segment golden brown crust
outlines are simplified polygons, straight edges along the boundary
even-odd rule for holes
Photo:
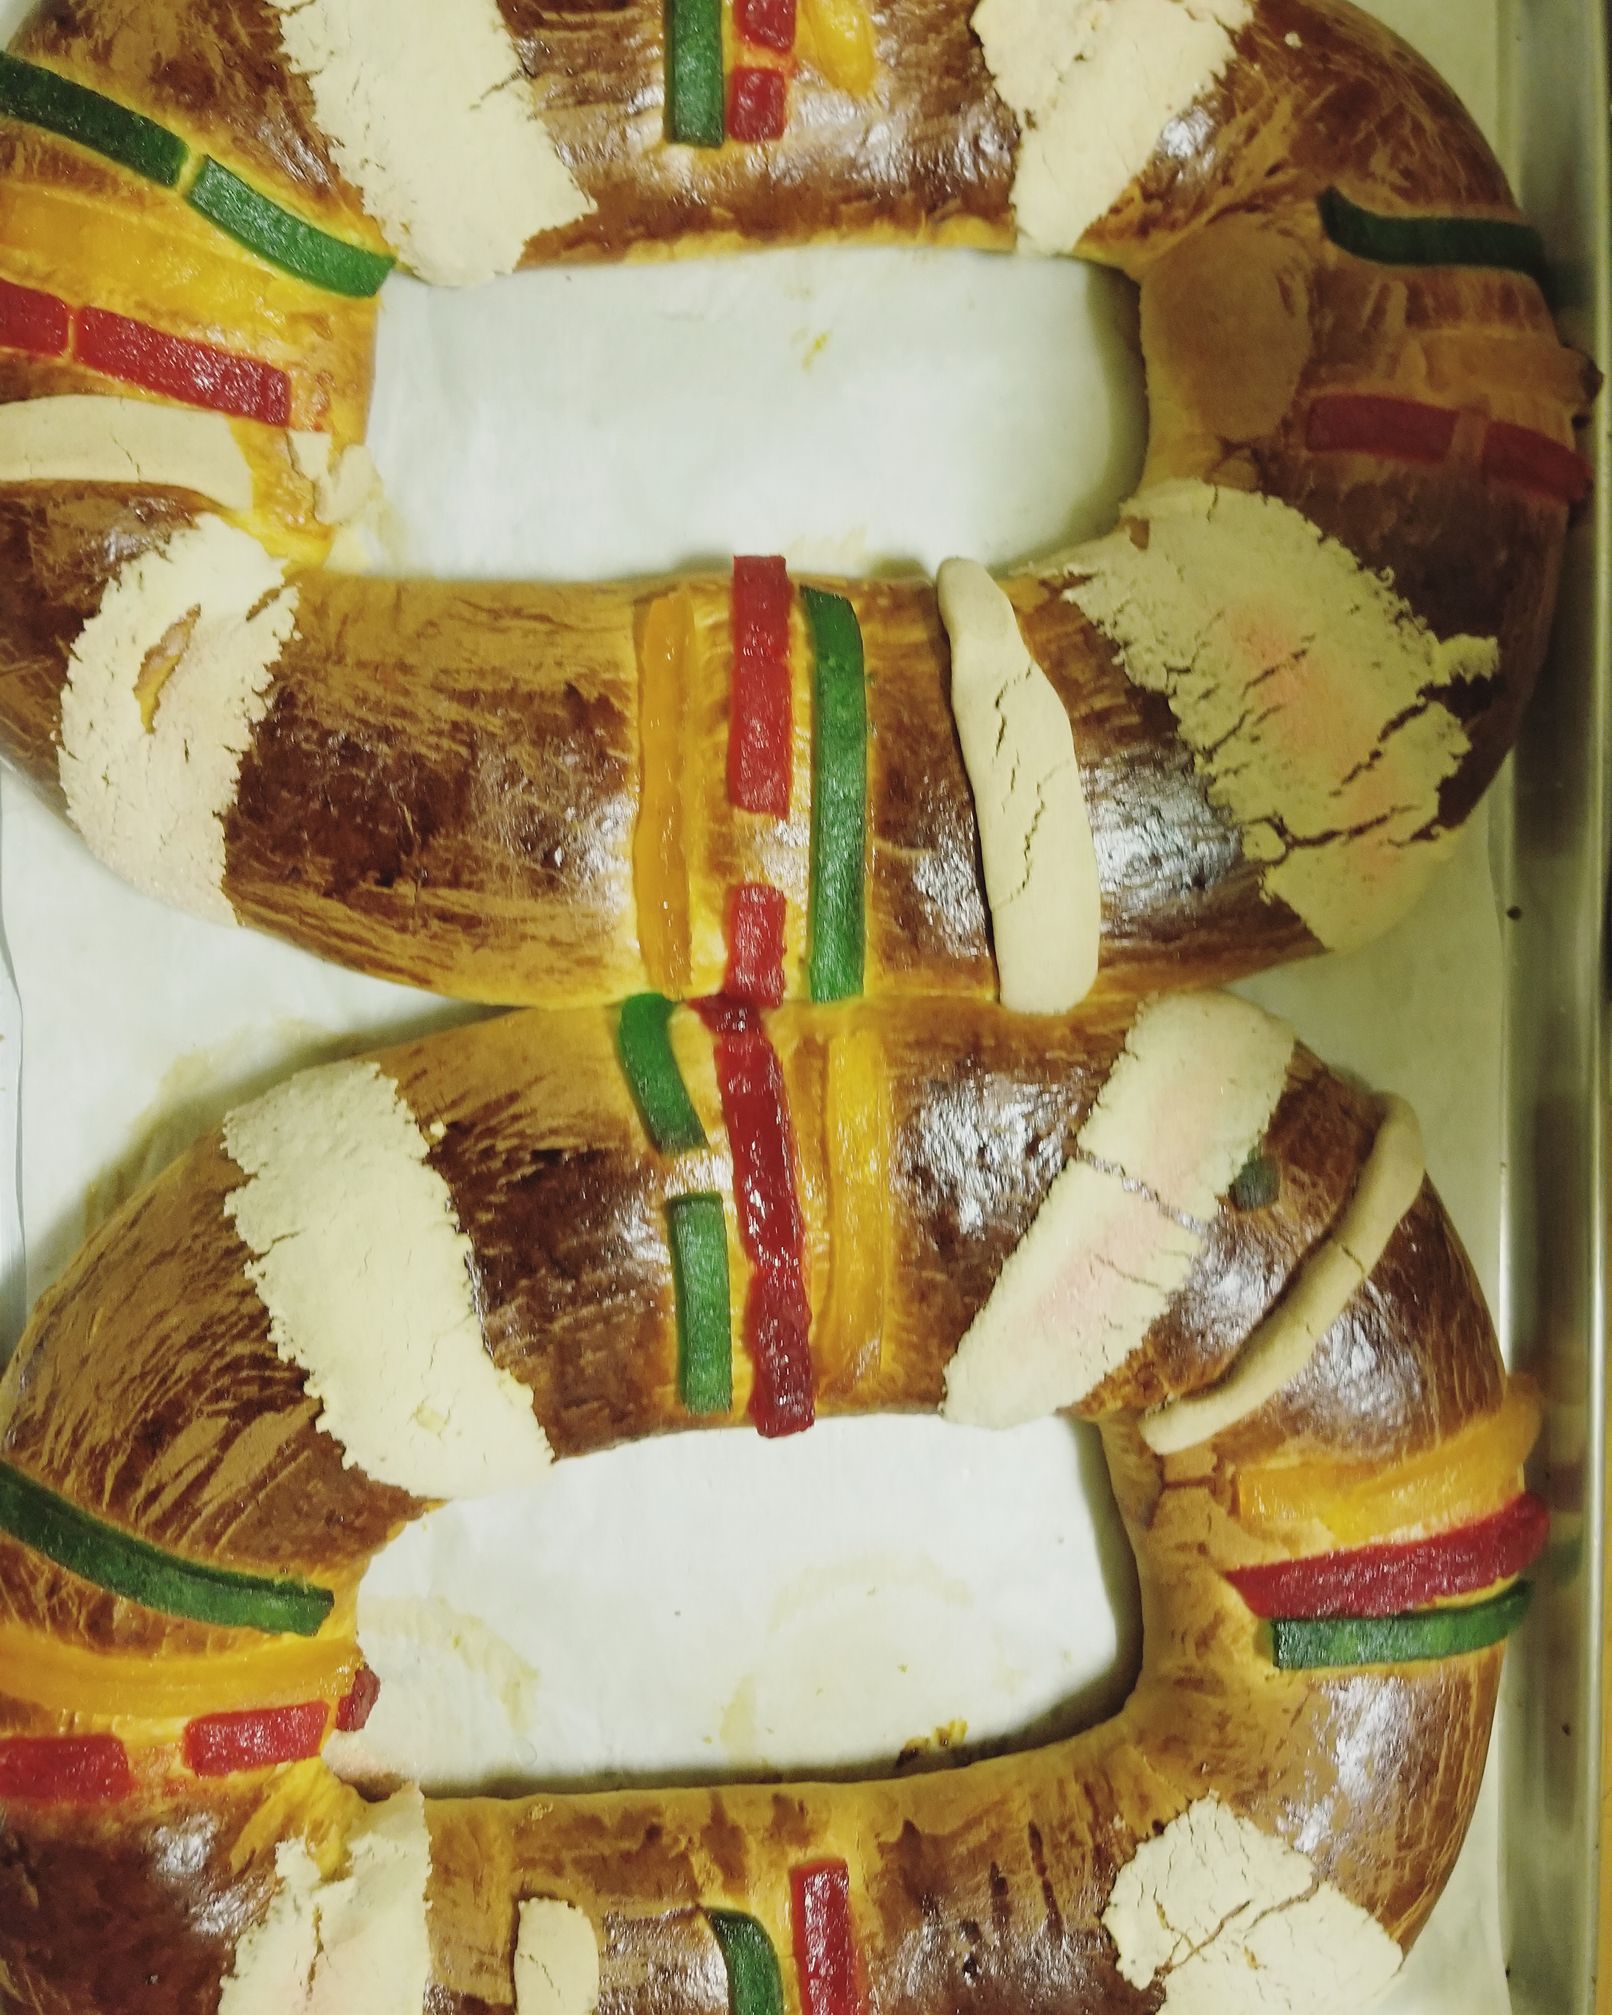
[[[619,995],[642,983],[631,894],[630,845],[639,784],[633,592],[407,584],[316,574],[300,584],[297,631],[282,660],[272,707],[245,762],[227,834],[226,892],[239,915],[374,972],[486,1001]]]
[[[664,144],[664,28],[659,0],[633,0],[607,9],[553,9],[528,0],[499,0],[557,148],[595,208],[576,224],[538,238],[528,255],[534,261],[753,244],[887,237],[909,241],[952,237],[1007,246],[1011,241],[1010,196],[1018,129],[1012,115],[997,97],[965,7],[935,5],[932,0],[883,0],[873,13],[881,71],[871,101],[860,101],[804,69],[793,83],[788,131],[771,148],[673,149]]]
[[[75,1495],[88,1510],[173,1551],[201,1560],[219,1556],[248,1571],[346,1579],[421,1506],[343,1467],[340,1447],[314,1425],[318,1409],[303,1393],[301,1373],[281,1361],[270,1342],[267,1315],[245,1272],[249,1256],[224,1217],[224,1200],[242,1178],[214,1140],[203,1141],[113,1220],[115,1235],[93,1238],[40,1305],[9,1372],[0,1458],[42,1481],[72,1476]],[[100,1649],[133,1650],[174,1639],[175,1626],[134,1602],[99,1594],[60,1570],[35,1562],[32,1574],[0,1577],[5,1606],[17,1621],[49,1624],[59,1636],[75,1607],[75,1633]],[[237,1648],[240,1634],[183,1627],[176,1634],[187,1652]],[[109,1349],[113,1308],[121,1341]]]
[[[1392,1461],[1434,1446],[1500,1405],[1504,1379],[1478,1289],[1440,1206],[1426,1189],[1301,1377],[1211,1446],[1160,1462],[1140,1441],[1135,1408],[1216,1381],[1352,1196],[1377,1128],[1372,1102],[1299,1051],[1262,1147],[1279,1177],[1271,1204],[1220,1210],[1188,1287],[1083,1411],[1100,1414],[1118,1502],[1137,1551],[1147,1638],[1143,1682],[1116,1721],[1055,1747],[950,1773],[862,1785],[617,1794],[431,1806],[433,2008],[507,2007],[515,1900],[534,1893],[577,1900],[602,1932],[606,2005],[650,2015],[705,2008],[716,1991],[704,1908],[779,1911],[790,1867],[827,1855],[851,1867],[858,1947],[882,2003],[920,2011],[974,1992],[990,2007],[1152,2008],[1157,1996],[1126,1985],[1101,1916],[1116,1873],[1139,1843],[1206,1794],[1280,1836],[1298,1807],[1329,1822],[1306,1837],[1316,1870],[1405,1941],[1419,1928],[1459,1844],[1481,1774],[1499,1652],[1421,1667],[1315,1675],[1275,1671],[1225,1568],[1285,1551],[1236,1521],[1238,1468],[1277,1455]],[[224,1566],[292,1566],[341,1590],[417,1503],[347,1467],[274,1347],[223,1202],[241,1173],[209,1139],[109,1223],[42,1307],[0,1392],[0,1453],[50,1486],[163,1543]],[[607,1011],[507,1016],[384,1054],[471,1242],[479,1311],[491,1356],[521,1379],[562,1456],[688,1424],[678,1398],[669,1260],[660,1223],[673,1165],[649,1148],[626,1087]],[[839,1171],[822,1115],[825,1046],[848,1035],[876,1042],[889,1116],[886,1301],[880,1347],[824,1409],[934,1408],[951,1352],[1051,1185],[1117,1053],[1125,1022],[1016,1020],[981,1002],[782,1009],[768,1021],[790,1089],[814,1308],[839,1259],[826,1211]],[[272,1843],[306,1825],[350,1824],[316,1764],[191,1801],[179,1780],[159,1777],[141,1799],[178,1800],[199,1844],[182,1877],[148,1890],[159,1813],[140,1802],[107,1825],[13,1808],[0,1828],[0,1892],[27,1899],[18,1928],[0,1911],[0,1964],[47,2008],[156,2008],[132,1973],[108,2001],[87,1998],[155,1952],[169,1982],[218,1979],[239,1931],[265,1909]],[[13,1620],[82,1646],[249,1655],[240,1633],[172,1624],[51,1569],[18,1571],[14,1546],[0,1555]],[[704,1034],[690,1014],[673,1032],[719,1171],[728,1155]],[[103,1960],[68,1949],[91,1893],[128,1869],[131,1923],[113,1911]],[[53,1733],[62,1718],[13,1705],[4,1727]],[[1369,1799],[1334,1789],[1365,1754]]]
[[[1236,1524],[1236,1469],[1276,1454],[1389,1461],[1431,1448],[1501,1405],[1505,1381],[1469,1265],[1427,1189],[1299,1377],[1210,1446],[1160,1461],[1141,1442],[1133,1410],[1216,1382],[1349,1201],[1376,1126],[1369,1101],[1298,1054],[1265,1144],[1282,1189],[1264,1210],[1220,1213],[1188,1287],[1092,1400],[1138,1560],[1148,1647],[1139,1690],[1114,1722],[1045,1751],[909,1781],[436,1805],[431,1810],[433,2011],[508,2008],[516,1900],[572,1897],[602,1930],[605,2010],[721,2009],[727,1997],[704,1910],[751,1907],[779,1926],[790,1867],[826,1854],[850,1867],[858,1947],[884,2010],[1154,2010],[1161,1990],[1127,1984],[1101,1911],[1136,1846],[1209,1794],[1267,1833],[1309,1841],[1316,1872],[1403,1941],[1421,1926],[1463,1836],[1482,1768],[1500,1653],[1319,1677],[1278,1671],[1226,1568],[1283,1549]],[[1314,199],[1332,182],[1385,207],[1514,215],[1494,159],[1434,74],[1346,7],[1264,0],[1184,148],[1162,150],[1081,247],[1140,280],[1154,414],[1148,477],[1212,481],[1285,499],[1395,583],[1435,634],[1495,636],[1501,673],[1457,698],[1472,754],[1446,789],[1440,816],[1462,818],[1508,745],[1543,648],[1567,510],[1495,488],[1477,466],[1484,424],[1509,420],[1566,445],[1588,393],[1530,280],[1469,273],[1382,273],[1322,244]],[[461,589],[298,576],[298,622],[227,823],[226,893],[243,917],[374,971],[485,999],[600,998],[642,983],[631,846],[641,787],[640,658],[649,589]],[[1230,975],[1313,947],[1300,922],[1268,898],[1161,702],[1132,688],[1112,646],[1063,598],[1060,565],[1008,584],[1026,637],[1069,711],[1099,856],[1108,958],[1091,1020],[1012,1022],[980,999],[782,1013],[771,1023],[794,1107],[812,1306],[833,1306],[835,1146],[824,1117],[830,1043],[847,1029],[875,1039],[886,1107],[881,1349],[869,1358],[814,1337],[838,1372],[823,1411],[934,1407],[952,1353],[1060,1170],[1124,1034],[1112,997],[1146,986]],[[351,1468],[272,1339],[223,1204],[241,1175],[213,1139],[111,1222],[43,1305],[0,1391],[0,1454],[17,1469],[155,1542],[222,1565],[318,1576],[341,1596],[418,1501]],[[557,144],[595,210],[530,249],[532,260],[858,235],[1010,244],[1018,133],[957,5],[884,0],[877,93],[865,106],[803,78],[783,144],[700,156],[662,145],[659,4],[566,9],[502,0]],[[680,1425],[663,1159],[649,1151],[622,1084],[604,1011],[495,1023],[387,1057],[469,1239],[488,1350],[523,1382],[561,1455]],[[59,1815],[21,1799],[0,1815],[0,1991],[50,2011],[204,2008],[269,1899],[274,1844],[353,1817],[318,1764],[206,1792],[152,1776],[114,1819]],[[874,990],[989,996],[993,975],[973,809],[947,702],[948,650],[927,582],[853,588],[867,648],[873,733],[869,945]],[[342,234],[373,242],[259,0],[49,0],[20,46],[162,118]],[[0,735],[49,791],[69,649],[120,567],[198,509],[185,496],[42,485],[0,492]],[[248,1634],[177,1623],[93,1587],[0,1541],[0,1622],[95,1656],[162,1651],[249,1660]],[[1316,456],[1304,444],[1310,401],[1328,391],[1388,390],[1462,409],[1456,452],[1437,472]],[[368,394],[368,326],[338,318],[297,342],[330,345],[296,409],[350,436]],[[708,583],[690,768],[711,791],[727,686],[718,583]],[[56,146],[0,134],[0,178],[124,201],[121,182]],[[712,799],[689,908],[708,924],[753,844]],[[0,400],[105,387],[74,365],[0,364]],[[317,541],[281,491],[261,480],[249,527],[289,554]],[[97,1719],[6,1702],[6,1733],[94,1729]],[[808,807],[775,835],[799,909]],[[719,1163],[726,1152],[708,1070],[693,1087]]]
[[[1440,793],[1440,829],[1465,818],[1513,739],[1544,650],[1566,522],[1565,507],[1486,478],[1479,465],[1485,421],[1501,419],[1570,445],[1595,374],[1557,343],[1539,287],[1521,274],[1374,266],[1323,242],[1315,197],[1334,182],[1367,205],[1515,216],[1499,167],[1445,85],[1375,24],[1330,0],[1263,0],[1195,120],[1193,148],[1163,148],[1079,249],[1141,280],[1152,422],[1147,481],[1185,479],[1259,490],[1297,508],[1395,586],[1438,637],[1495,637],[1499,676],[1438,696],[1460,720],[1470,752]],[[643,982],[631,848],[641,786],[639,654],[647,591],[370,585],[312,575],[229,821],[226,893],[244,919],[382,975],[499,1003],[607,999]],[[773,148],[672,149],[662,143],[660,4],[560,7],[505,0],[505,16],[559,150],[596,207],[580,223],[535,242],[533,260],[856,234],[1012,236],[1011,189],[1021,141],[961,8],[946,0],[892,0],[874,9],[881,68],[866,104],[801,71],[786,139]],[[1160,699],[1132,687],[1112,645],[1063,601],[1057,565],[1008,583],[1029,642],[1069,709],[1103,882],[1103,992],[1223,979],[1315,949],[1309,930],[1263,887]],[[853,587],[866,641],[872,716],[868,934],[870,990],[977,993],[995,988],[974,811],[947,702],[948,649],[927,584]],[[127,0],[107,13],[60,1],[42,9],[22,46],[162,116],[351,234],[356,207],[313,128],[310,92],[279,56],[271,7]],[[721,979],[720,919],[730,886],[760,871],[790,896],[791,986],[801,987],[810,787],[766,845],[719,801],[727,676],[718,583],[693,584],[703,615],[693,785],[711,844],[692,869],[696,993]],[[110,581],[122,549],[80,543],[75,571],[48,549],[30,554],[16,654],[27,662],[28,697],[0,720],[13,756],[43,782],[70,630]],[[1304,434],[1315,397],[1360,390],[1428,400],[1463,413],[1452,457],[1439,469],[1307,449]],[[68,176],[109,203],[126,180],[61,142],[11,131],[0,189]],[[330,331],[330,382],[342,413],[361,412],[369,377],[360,321]],[[261,483],[251,528],[292,551],[314,531]],[[83,386],[77,366],[12,360],[9,397]]]
[[[112,486],[0,485],[0,732],[8,755],[59,808],[64,805],[58,777],[61,699],[70,649],[99,604],[107,579],[193,518],[195,503],[178,493],[131,490]]]
[[[16,53],[64,70],[206,146],[336,234],[375,239],[359,198],[343,180],[314,118],[310,90],[283,60],[277,17],[267,0],[43,0],[13,46]]]

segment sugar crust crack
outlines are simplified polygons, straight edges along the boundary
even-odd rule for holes
[[[1133,682],[1165,697],[1216,802],[1235,819],[1268,896],[1284,901],[1327,949],[1350,949],[1381,933],[1415,900],[1454,840],[1439,827],[1440,792],[1469,754],[1465,731],[1438,693],[1498,674],[1499,645],[1486,637],[1437,638],[1400,598],[1388,578],[1371,572],[1289,505],[1270,497],[1182,480],[1142,494],[1126,507],[1120,529],[1069,557],[1067,596],[1114,645]]]

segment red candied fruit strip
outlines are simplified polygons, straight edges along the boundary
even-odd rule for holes
[[[1490,1517],[1425,1539],[1381,1545],[1229,1571],[1227,1577],[1256,1616],[1265,1619],[1361,1618],[1395,1616],[1440,1600],[1471,1593],[1522,1572],[1541,1552],[1548,1536],[1549,1510],[1537,1496],[1522,1493]]]
[[[730,138],[748,142],[774,141],[782,137],[786,122],[787,79],[781,70],[738,66],[731,72],[727,117],[727,131]]]
[[[738,557],[734,560],[731,598],[732,680],[728,757],[728,784],[731,803],[739,809],[785,817],[790,809],[793,767],[793,720],[789,654],[789,633],[793,591],[783,558],[776,557]]]
[[[0,280],[0,346],[43,356],[65,355],[69,345],[71,321],[70,311],[65,303],[50,294]]]
[[[787,900],[782,891],[757,883],[743,883],[729,892],[726,922],[728,957],[723,990],[729,998],[760,1006],[775,1006],[783,999],[785,935]]]
[[[183,402],[284,428],[291,422],[290,378],[283,370],[253,358],[161,332],[145,324],[105,310],[86,308],[78,312],[76,354],[81,361],[110,376]]]
[[[804,1226],[800,1208],[793,1130],[782,1067],[771,1041],[754,1012],[738,1002],[715,1000],[696,1004],[715,1037],[716,1072],[733,1162],[735,1198],[741,1242],[753,1268],[746,1301],[745,1338],[756,1371],[749,1406],[751,1420],[764,1437],[777,1438],[808,1429],[815,1419],[814,1376],[809,1344],[810,1314],[803,1272]]]
[[[337,1706],[335,1724],[338,1733],[359,1733],[366,1726],[380,1695],[381,1683],[379,1676],[366,1665],[361,1665],[355,1675],[351,1688]]]
[[[802,1865],[791,1870],[794,1942],[804,2015],[860,2015],[849,1899],[849,1871],[843,1860]]]
[[[122,1741],[108,1734],[84,1737],[42,1738],[17,1737],[0,1740],[0,1798],[82,1805],[122,1801],[134,1787],[128,1756]]]
[[[796,0],[735,0],[734,17],[737,33],[743,41],[787,54],[792,51],[796,37]]]
[[[224,1713],[192,1720],[183,1731],[182,1752],[186,1765],[199,1777],[218,1777],[300,1760],[318,1755],[324,1740],[330,1711],[325,1702],[317,1701],[288,1707]]]
[[[1353,452],[1434,464],[1444,461],[1451,450],[1460,416],[1458,411],[1400,397],[1370,394],[1331,394],[1316,399],[1309,411],[1305,444],[1311,450]]]
[[[1574,508],[1583,502],[1594,484],[1590,465],[1574,450],[1544,434],[1511,423],[1495,422],[1487,430],[1482,459],[1483,474],[1495,480],[1512,483]]]

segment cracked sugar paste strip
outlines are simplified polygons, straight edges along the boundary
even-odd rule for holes
[[[1284,1087],[1294,1043],[1292,1032],[1271,1016],[1231,996],[1209,994],[1162,998],[1144,1006],[1106,1083],[1077,1135],[1074,1152],[966,1333],[947,1371],[944,1413],[955,1422],[994,1427],[1012,1426],[1078,1403],[1124,1363],[1182,1290],[1206,1244],[1207,1221],[1266,1131]]]
[[[391,1080],[373,1063],[353,1061],[306,1071],[226,1117],[223,1144],[248,1179],[225,1199],[225,1213],[254,1256],[246,1268],[270,1317],[270,1335],[281,1357],[306,1371],[308,1392],[323,1405],[318,1425],[341,1444],[346,1462],[373,1479],[431,1500],[485,1495],[532,1482],[553,1459],[525,1387],[494,1364],[486,1349],[475,1302],[470,1242],[457,1223],[448,1186],[428,1162],[428,1141]]]
[[[1011,601],[981,565],[951,559],[936,577],[940,609],[951,643],[951,701],[974,799],[1002,1005],[1031,1014],[1068,1012],[1085,998],[1098,974],[1101,906],[1096,853],[1066,708],[1025,645]]]
[[[439,285],[475,285],[516,269],[530,240],[578,220],[594,207],[562,160],[542,119],[496,0],[273,0],[286,59],[310,84],[317,120],[345,177],[354,185],[388,243],[418,276]]]
[[[1425,1181],[1425,1156],[1419,1122],[1409,1105],[1390,1097],[1355,1189],[1335,1229],[1310,1252],[1281,1299],[1247,1339],[1230,1372],[1220,1384],[1172,1403],[1142,1422],[1142,1437],[1157,1454],[1172,1454],[1202,1443],[1255,1412],[1304,1370],[1321,1341],[1375,1268],[1395,1231],[1415,1203]]]
[[[223,888],[226,817],[234,802],[243,757],[268,707],[275,665],[295,626],[297,595],[285,586],[283,569],[253,537],[209,516],[122,567],[71,650],[61,705],[60,779],[70,820],[99,859],[144,892],[214,921],[236,922]]]
[[[587,1914],[575,1905],[556,1899],[532,1899],[520,1903],[514,1965],[515,2015],[595,2015],[601,1992],[601,1963],[597,1936]]]
[[[412,1787],[363,1812],[347,1842],[348,1864],[340,1879],[325,1879],[302,1839],[282,1841],[276,1852],[276,1884],[265,1919],[242,1935],[218,2004],[219,2015],[362,2015],[362,2011],[418,2010],[424,2006],[431,1978],[427,1891],[432,1862],[423,1795]]]
[[[1402,1965],[1402,1950],[1371,1915],[1318,1875],[1309,1858],[1210,1797],[1199,1799],[1140,1848],[1119,1874],[1102,1921],[1119,1952],[1118,1971],[1133,1986],[1143,1991],[1163,1982],[1162,2015],[1355,2015],[1386,1989]]]
[[[14,402],[0,408],[0,483],[70,482],[123,484],[187,490],[230,510],[249,511],[255,498],[250,468],[228,420],[218,413],[183,409],[126,397],[71,394]]]
[[[1213,86],[1235,56],[1234,36],[1253,18],[1251,0],[981,0],[971,19],[998,94],[1018,117],[1021,129],[1012,200],[1019,235],[1032,250],[1070,253],[1142,172],[1172,126]]]
[[[1165,697],[1217,804],[1238,823],[1248,857],[1261,864],[1264,891],[1288,904],[1323,947],[1345,950],[1378,936],[1420,893],[1455,836],[1435,832],[1441,787],[1461,766],[1469,747],[1459,720],[1433,693],[1499,672],[1498,643],[1465,635],[1441,642],[1380,576],[1289,506],[1275,499],[1183,480],[1144,493],[1125,508],[1120,530],[1070,556],[1068,597],[1115,644],[1131,681]]]

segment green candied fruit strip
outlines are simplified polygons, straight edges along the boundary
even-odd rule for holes
[[[215,159],[208,157],[186,197],[190,205],[236,240],[274,265],[327,291],[357,299],[373,298],[396,263],[391,256],[350,244],[304,221],[256,190]]]
[[[1233,1182],[1229,1195],[1233,1208],[1243,1212],[1251,1212],[1270,1208],[1279,1200],[1281,1192],[1281,1171],[1277,1161],[1257,1148]]]
[[[679,1387],[684,1406],[694,1415],[726,1414],[732,1407],[732,1331],[727,1239],[723,1200],[716,1193],[697,1193],[673,1199],[667,1204],[679,1347]]]
[[[206,1624],[309,1636],[317,1634],[335,1604],[332,1592],[294,1579],[255,1576],[186,1560],[99,1520],[8,1465],[0,1464],[0,1530],[86,1581],[157,1611]]]
[[[58,73],[7,54],[0,54],[0,114],[51,131],[106,157],[167,188],[177,187],[191,151],[184,140],[158,123]]]
[[[629,998],[620,1008],[617,1033],[619,1054],[639,1112],[655,1146],[665,1154],[695,1151],[708,1145],[705,1132],[685,1085],[669,1040],[669,1022],[675,1004],[657,994],[646,993]]]
[[[1274,1661],[1279,1668],[1293,1670],[1386,1665],[1450,1658],[1479,1651],[1503,1640],[1520,1624],[1532,1598],[1530,1584],[1520,1581],[1501,1594],[1480,1603],[1374,1619],[1283,1619],[1271,1623]]]
[[[1544,240],[1534,228],[1519,221],[1478,217],[1385,215],[1357,205],[1335,188],[1326,190],[1318,200],[1322,223],[1329,240],[1358,258],[1385,264],[1488,268],[1518,271],[1532,278],[1548,293],[1550,277]]]
[[[727,1966],[730,2015],[783,2015],[783,1992],[777,1953],[766,1931],[755,1918],[739,1913],[711,1910],[706,1913]]]
[[[809,925],[809,989],[815,1003],[855,998],[863,992],[865,964],[865,869],[868,719],[863,639],[854,609],[846,598],[806,586],[800,591],[814,647],[813,726],[813,785]]]
[[[673,142],[708,147],[721,147],[725,136],[724,75],[721,0],[665,0],[666,78],[666,136]]]

